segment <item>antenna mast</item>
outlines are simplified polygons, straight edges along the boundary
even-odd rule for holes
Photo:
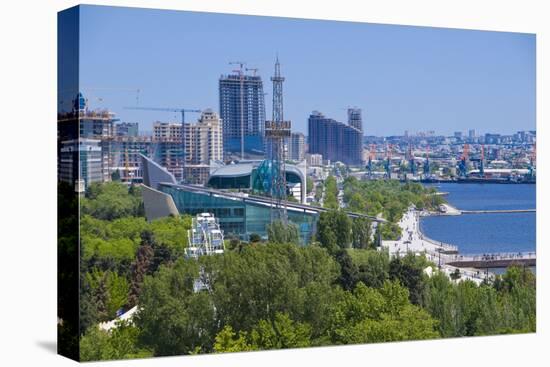
[[[280,64],[277,56],[275,67],[275,71],[274,76],[270,78],[273,83],[273,102],[272,121],[266,121],[265,131],[266,137],[269,140],[271,148],[271,199],[272,203],[271,208],[271,221],[280,220],[286,225],[288,221],[286,206],[286,181],[285,158],[284,144],[286,139],[290,137],[291,125],[291,121],[285,121],[283,115],[283,83],[285,78],[281,76],[280,69]]]

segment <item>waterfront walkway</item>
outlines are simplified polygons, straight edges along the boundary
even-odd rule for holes
[[[403,254],[410,252],[417,253],[417,254],[424,253],[436,255],[443,254],[456,254],[458,250],[457,246],[433,240],[423,235],[419,227],[419,218],[420,214],[418,211],[411,207],[403,216],[399,223],[398,223],[402,230],[402,234],[401,238],[395,241],[382,241],[382,246],[388,248],[390,255]]]
[[[536,266],[536,252],[520,253],[505,253],[470,255],[463,255],[459,254],[457,246],[433,240],[423,235],[420,229],[420,212],[411,207],[403,216],[399,223],[398,223],[402,230],[402,235],[400,239],[393,241],[382,241],[382,247],[388,249],[390,256],[403,256],[410,252],[419,255],[423,254],[447,273],[459,269],[463,279],[464,277],[478,282],[486,277],[482,273],[481,276],[476,269],[493,268],[504,268],[514,264],[520,264],[530,266]]]
[[[459,267],[486,268],[504,268],[514,264],[530,266],[536,266],[536,252],[531,252],[523,253],[519,252],[517,253],[504,253],[494,254],[472,255],[462,255],[446,256],[445,263],[452,266]]]

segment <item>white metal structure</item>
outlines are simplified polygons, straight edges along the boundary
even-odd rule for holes
[[[189,242],[186,251],[186,256],[190,258],[197,258],[202,255],[223,254],[224,252],[224,239],[223,232],[220,228],[219,224],[212,213],[199,213],[192,221],[192,228],[188,232],[188,236]]]

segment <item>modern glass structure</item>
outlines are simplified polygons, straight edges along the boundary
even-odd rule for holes
[[[214,189],[228,189],[242,191],[264,196],[270,196],[272,192],[273,176],[278,165],[273,165],[271,160],[263,160],[261,161],[249,161],[236,164],[224,165],[212,168],[208,179],[207,186]],[[305,204],[306,196],[306,168],[305,164],[295,165],[287,164],[284,169],[287,186],[287,197],[291,194],[290,188],[297,189],[296,200]],[[282,197],[282,192],[278,194]]]
[[[235,236],[246,239],[253,233],[266,237],[268,226],[271,222],[271,208],[275,205],[270,197],[249,194],[194,185],[177,184],[175,178],[169,171],[142,154],[144,177],[144,187],[142,191],[147,219],[152,220],[161,217],[178,213],[196,216],[202,213],[210,213],[216,217],[226,237]],[[307,244],[315,232],[319,215],[328,209],[287,201],[286,206],[288,221],[298,226],[300,236],[302,244]],[[225,166],[231,169],[216,178],[217,182],[225,182],[229,183],[236,182],[248,183],[248,191],[253,192],[252,188],[256,182],[261,184],[262,179],[255,179],[259,173],[255,173],[249,169],[259,167],[256,161],[245,166],[233,165]],[[286,172],[289,182],[300,177],[298,172]],[[347,213],[353,217],[365,215],[354,213]],[[368,217],[377,222],[378,218]],[[264,161],[263,168],[269,165]],[[290,165],[286,165],[287,170]]]
[[[263,237],[267,237],[267,229],[271,219],[270,211],[272,205],[267,197],[263,200],[233,193],[222,193],[218,191],[199,188],[186,185],[178,185],[161,183],[158,190],[171,196],[179,212],[191,215],[196,215],[206,212],[211,213],[218,219],[220,226],[226,237],[236,236],[246,239],[251,233],[256,233]],[[303,244],[307,244],[315,231],[319,213],[314,210],[300,209],[287,206],[288,220],[298,226],[301,239]]]

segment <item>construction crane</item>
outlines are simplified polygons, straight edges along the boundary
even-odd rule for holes
[[[182,179],[183,181],[185,162],[185,153],[186,149],[185,144],[185,112],[196,113],[201,113],[202,111],[198,109],[176,108],[147,107],[124,107],[125,109],[136,110],[160,111],[165,112],[174,112],[181,113],[181,159]],[[181,166],[178,163],[177,155],[176,153],[175,162],[175,166],[177,167]],[[171,155],[167,159],[171,160]]]
[[[245,71],[251,71],[253,72],[253,76],[256,76],[258,71],[259,71],[259,68],[245,68]]]
[[[172,112],[181,113],[182,118],[181,120],[182,124],[182,128],[185,121],[185,114],[186,112],[197,113],[201,113],[202,111],[197,109],[175,108],[170,108],[148,107],[141,107],[133,106],[135,107],[128,106],[123,108],[125,109],[134,110],[146,110],[153,111]]]
[[[484,166],[485,156],[484,149],[484,145],[481,145],[481,150],[479,166],[479,175],[482,179],[483,178],[485,177],[485,173],[484,171],[485,167]]]
[[[425,159],[423,168],[424,178],[428,178],[431,172],[429,158],[429,145],[427,145],[426,148],[426,159]]]
[[[139,103],[139,98],[141,90],[140,88],[131,88],[111,87],[82,87],[81,90],[86,92],[86,94],[91,94],[88,92],[93,91],[114,92],[135,92],[136,94],[136,107]],[[101,96],[94,96],[98,103],[99,102],[103,102],[105,98]]]
[[[412,150],[412,146],[409,142],[408,150],[410,174],[415,175],[416,173],[416,163],[414,157],[414,155]]]

